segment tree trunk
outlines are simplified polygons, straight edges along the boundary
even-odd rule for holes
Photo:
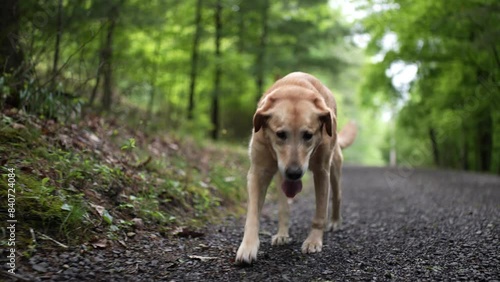
[[[256,98],[257,102],[261,97],[264,91],[265,62],[265,58],[267,45],[268,29],[268,16],[270,7],[269,0],[264,0],[264,4],[263,4],[261,17],[262,33],[261,32],[259,47],[256,62],[256,67],[257,71],[256,78],[257,92]]]
[[[57,25],[57,29],[55,45],[53,64],[51,88],[55,89],[57,82],[58,72],[58,65],[60,49],[60,43],[62,35],[62,30],[63,26],[62,21],[62,5],[63,0],[59,0],[58,3]]]
[[[441,163],[440,162],[439,149],[437,141],[436,133],[434,128],[430,128],[429,130],[429,134],[431,142],[433,158],[434,163],[436,166],[440,166]]]
[[[101,100],[103,110],[108,111],[111,109],[112,100],[113,84],[113,69],[112,65],[113,53],[113,39],[116,23],[118,16],[119,9],[118,5],[113,5],[114,6],[111,8],[108,16],[109,20],[106,41],[104,48],[102,52],[103,58],[103,79],[104,77],[103,86],[103,91],[102,102]]]
[[[17,0],[2,0],[0,3],[0,74],[5,73],[10,73],[14,74],[13,79],[13,84],[8,86],[14,89],[13,93],[8,97],[6,97],[6,103],[16,107],[19,105],[20,101],[18,93],[23,85],[23,65],[24,55],[19,40],[21,38],[20,29],[20,19],[21,15],[19,1]],[[2,100],[0,104],[4,102]]]
[[[389,163],[391,167],[396,167],[397,165],[397,155],[396,140],[395,125],[395,121],[391,122],[390,141],[390,142]]]
[[[462,150],[461,154],[462,162],[462,169],[465,170],[469,170],[469,147],[468,136],[469,138],[468,132],[464,123],[462,121]]]
[[[155,61],[153,65],[150,84],[151,84],[151,88],[150,97],[148,104],[147,113],[150,120],[152,117],[154,101],[155,96],[156,92],[156,84],[158,72],[159,65],[158,61]],[[159,59],[160,54],[161,44],[161,40],[162,38],[160,33],[158,31],[158,35],[156,39],[156,45],[154,55],[155,60]]]
[[[244,7],[245,3],[245,0],[241,0],[239,4],[238,19],[238,52],[242,54],[245,48],[245,44],[244,37],[246,24],[245,26],[245,11]]]
[[[94,102],[97,95],[97,91],[99,87],[102,70],[103,60],[102,52],[101,52],[99,52],[99,61],[96,76],[96,82],[93,88],[90,99],[89,98],[88,106],[89,108],[92,107],[93,103]],[[104,49],[102,48],[101,48],[101,51]]]
[[[211,135],[212,139],[217,140],[219,132],[219,105],[220,83],[222,71],[221,68],[221,57],[220,44],[222,37],[222,23],[221,19],[222,11],[222,5],[221,0],[217,0],[216,6],[215,17],[215,26],[216,30],[215,41],[215,62],[214,91],[213,90],[212,101],[211,116],[212,128]]]
[[[193,41],[191,61],[190,85],[189,92],[188,111],[187,116],[188,120],[193,120],[193,113],[195,106],[194,99],[196,83],[197,74],[198,52],[199,43],[201,35],[201,20],[202,0],[197,0],[195,22],[195,33]]]
[[[481,113],[481,117],[478,123],[478,144],[477,144],[479,152],[479,170],[486,172],[490,170],[491,164],[492,150],[493,142],[493,136],[492,131],[493,127],[491,114],[488,112]]]

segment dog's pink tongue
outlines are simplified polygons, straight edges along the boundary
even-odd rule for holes
[[[302,184],[301,180],[295,181],[284,180],[281,187],[283,191],[288,198],[294,198],[302,189]]]

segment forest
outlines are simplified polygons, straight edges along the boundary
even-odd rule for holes
[[[337,93],[342,124],[353,118],[360,125],[361,133],[355,149],[347,153],[349,162],[379,165],[391,162],[413,167],[430,166],[496,172],[500,170],[498,155],[493,153],[499,149],[498,85],[500,60],[498,54],[498,3],[489,0],[446,3],[442,1],[350,1],[360,15],[357,20],[347,19],[332,1],[240,1],[236,0],[192,1],[159,0],[146,3],[131,0],[89,1],[8,1],[2,2],[1,61],[2,107],[16,107],[31,113],[61,120],[84,116],[87,111],[109,112],[123,107],[142,112],[147,126],[169,131],[182,129],[204,138],[244,143],[248,137],[255,103],[267,87],[278,78],[298,69],[318,76]],[[412,80],[402,85],[393,83],[397,73],[409,68],[417,69]],[[366,38],[362,44],[356,43],[355,37]]]

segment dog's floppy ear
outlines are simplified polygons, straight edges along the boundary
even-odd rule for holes
[[[319,118],[321,122],[325,127],[327,134],[331,137],[336,130],[336,118],[333,112],[327,107],[325,102],[323,99],[317,98],[313,101],[316,106],[320,111]]]
[[[333,118],[330,111],[327,111],[327,112],[320,114],[320,116],[319,118],[322,123],[325,127],[327,134],[331,137],[333,134],[333,127],[334,121],[333,123]]]
[[[265,115],[258,112],[256,112],[253,119],[253,123],[254,131],[255,133],[259,131],[264,125],[267,121],[267,120],[270,116],[269,115]]]
[[[253,118],[253,122],[254,132],[258,132],[267,122],[267,121],[270,117],[271,116],[269,111],[271,107],[275,100],[274,98],[269,96],[266,97],[259,103],[259,107],[256,112]]]

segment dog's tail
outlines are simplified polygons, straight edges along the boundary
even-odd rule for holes
[[[355,122],[353,121],[348,122],[338,134],[338,142],[342,150],[343,149],[349,147],[354,141],[356,137],[357,133],[357,126]]]

